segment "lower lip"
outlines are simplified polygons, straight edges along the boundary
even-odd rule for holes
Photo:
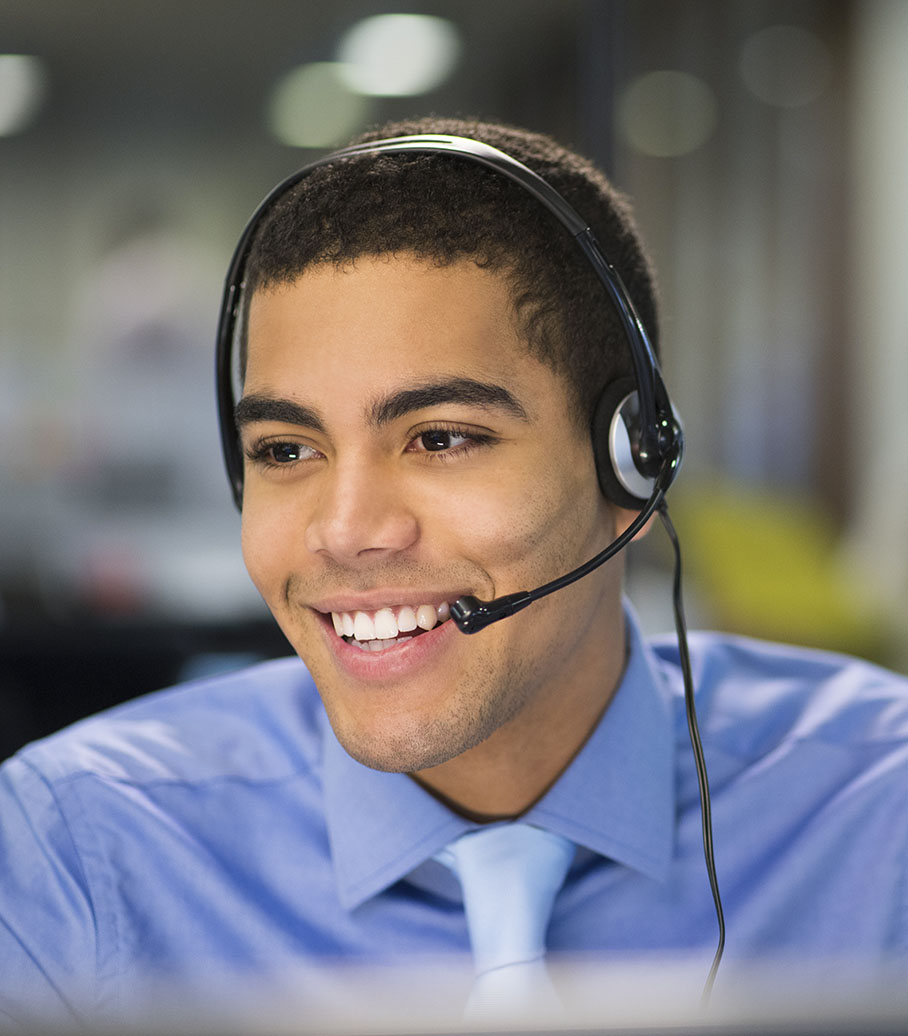
[[[339,666],[351,677],[364,681],[384,682],[409,675],[436,662],[451,638],[458,636],[455,623],[449,619],[431,630],[379,651],[364,650],[338,636],[334,630],[330,616],[322,616],[322,628],[330,649]]]

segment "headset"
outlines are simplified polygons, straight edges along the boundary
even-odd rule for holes
[[[680,548],[663,498],[679,472],[683,453],[683,430],[667,390],[652,343],[618,271],[606,257],[589,225],[556,189],[521,161],[482,141],[456,136],[428,134],[387,138],[354,145],[323,156],[280,182],[257,207],[238,241],[227,275],[217,331],[217,395],[222,445],[228,477],[236,507],[242,508],[244,461],[235,419],[234,365],[235,342],[241,311],[246,267],[255,234],[278,200],[319,167],[360,157],[387,154],[443,154],[483,166],[519,185],[564,226],[600,281],[618,317],[629,351],[634,376],[620,379],[605,388],[595,406],[590,428],[599,487],[611,502],[639,513],[626,530],[601,552],[576,569],[537,588],[485,601],[467,595],[451,605],[451,618],[463,633],[472,634],[585,576],[624,548],[658,510],[675,550],[674,604],[689,728],[699,781],[705,858],[719,926],[719,943],[703,996],[708,998],[723,951],[725,932],[713,858],[708,782],[696,720],[681,591]]]
[[[390,138],[348,147],[327,155],[300,169],[274,188],[256,210],[242,234],[231,261],[222,302],[217,339],[217,394],[224,459],[235,503],[241,510],[243,487],[243,457],[234,417],[235,400],[233,362],[234,342],[240,317],[245,271],[254,236],[262,220],[280,198],[319,167],[359,156],[392,153],[442,153],[486,166],[524,189],[566,228],[589,263],[613,304],[628,343],[634,378],[620,379],[604,390],[595,407],[591,430],[598,480],[603,494],[615,503],[639,513],[626,532],[582,568],[541,587],[485,602],[469,597],[461,598],[452,609],[452,617],[463,632],[473,633],[596,569],[631,541],[658,508],[680,468],[683,451],[683,432],[667,391],[651,341],[617,270],[607,259],[589,226],[566,200],[542,177],[508,154],[479,140],[445,135],[422,135]]]
[[[618,505],[639,511],[651,496],[657,476],[664,471],[662,487],[665,491],[679,470],[684,443],[681,427],[671,403],[650,339],[617,270],[605,257],[591,229],[570,204],[542,177],[503,151],[473,139],[439,135],[389,138],[346,148],[323,157],[301,169],[275,187],[256,210],[241,236],[229,268],[218,328],[218,398],[224,454],[229,479],[237,507],[242,505],[243,459],[233,415],[234,403],[232,359],[246,264],[256,231],[277,200],[317,168],[358,156],[388,153],[445,153],[483,165],[519,184],[567,228],[603,285],[620,320],[628,344],[634,375],[631,383],[621,380],[604,393],[596,407],[592,431],[598,476],[604,494]]]

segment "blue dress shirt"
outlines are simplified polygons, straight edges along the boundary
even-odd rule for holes
[[[121,1012],[157,983],[205,997],[242,982],[296,975],[306,964],[429,961],[469,952],[459,886],[433,855],[470,826],[404,775],[373,771],[352,760],[334,739],[311,679],[298,659],[288,659],[158,693],[116,708],[24,749],[0,769],[0,1011],[15,1017],[36,1010]],[[908,954],[908,681],[856,660],[708,634],[690,638],[700,721],[710,773],[717,865],[728,927],[727,958],[885,962]],[[703,860],[698,794],[685,721],[676,646],[669,638],[645,645],[630,618],[628,666],[614,701],[569,768],[524,818],[577,842],[579,852],[556,903],[548,939],[551,954],[611,956],[682,953],[708,966],[716,943],[716,923]]]

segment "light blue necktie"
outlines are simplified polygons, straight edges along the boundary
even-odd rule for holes
[[[546,934],[556,896],[562,885],[575,853],[575,844],[560,836],[524,823],[498,824],[462,835],[435,856],[458,876],[461,884],[476,976],[466,1011],[467,1018],[538,1008],[555,1008],[559,1003],[545,967]]]

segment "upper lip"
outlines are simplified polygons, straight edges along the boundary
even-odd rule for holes
[[[437,605],[444,602],[452,603],[470,591],[463,590],[446,590],[426,589],[422,590],[404,589],[400,590],[386,589],[380,589],[363,593],[345,593],[319,599],[310,606],[321,613],[364,612],[374,612],[384,607],[397,608],[408,606],[415,608],[426,604]]]

